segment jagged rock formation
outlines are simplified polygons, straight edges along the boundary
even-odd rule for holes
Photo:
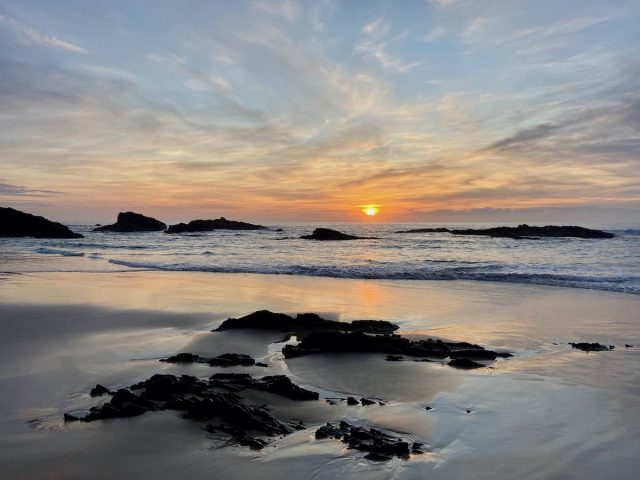
[[[83,235],[73,232],[67,227],[59,223],[51,221],[41,216],[37,216],[30,214],[8,207],[0,207],[0,237],[23,237],[46,238],[59,238],[64,239],[83,238]]]
[[[162,231],[167,228],[166,224],[156,219],[133,212],[119,212],[116,223],[109,225],[99,226],[93,229],[93,231],[127,232],[137,232]]]
[[[267,229],[267,227],[239,221],[229,220],[223,217],[217,219],[207,220],[200,219],[191,221],[187,224],[181,223],[169,226],[165,233],[171,234],[178,233],[205,232],[222,229],[223,230],[262,230]]]

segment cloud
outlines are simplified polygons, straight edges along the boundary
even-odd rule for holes
[[[85,49],[67,41],[61,39],[53,35],[47,35],[39,32],[33,28],[18,21],[4,14],[0,14],[0,22],[14,29],[27,44],[34,44],[47,47],[65,50],[76,53],[88,53]]]
[[[544,123],[518,131],[513,135],[504,139],[494,143],[485,148],[485,150],[492,151],[501,151],[525,147],[532,142],[540,140],[556,134],[561,128],[559,125]]]
[[[390,28],[385,21],[384,15],[364,25],[361,30],[364,35],[355,45],[352,53],[362,56],[364,59],[373,60],[380,64],[385,70],[389,70],[398,73],[406,73],[423,63],[422,61],[406,62],[396,55],[391,54],[388,50],[390,41],[385,40]]]
[[[30,189],[23,186],[7,183],[3,181],[0,181],[0,196],[4,196],[31,197],[36,197],[54,195],[59,194],[60,192],[48,190]]]
[[[428,32],[425,36],[423,40],[428,43],[433,42],[440,39],[441,38],[446,35],[447,31],[444,27],[440,26],[436,27],[435,27]]]

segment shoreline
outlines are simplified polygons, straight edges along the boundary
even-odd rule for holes
[[[6,453],[0,456],[0,468],[10,478],[73,478],[127,476],[257,479],[269,475],[370,478],[447,478],[463,476],[471,469],[486,477],[509,479],[517,473],[532,478],[564,477],[589,472],[592,478],[633,478],[640,465],[635,455],[640,447],[640,404],[637,391],[640,330],[635,314],[640,308],[639,296],[580,289],[470,281],[393,281],[192,272],[146,272],[110,273],[43,273],[5,278],[0,285],[0,324],[4,333],[0,347],[0,389],[11,393],[0,400],[0,444]],[[243,447],[224,447],[198,425],[172,412],[150,412],[135,418],[104,420],[80,425],[63,423],[62,413],[87,409],[105,400],[87,395],[96,382],[114,388],[131,385],[158,373],[208,376],[217,371],[270,375],[287,374],[298,384],[327,396],[352,395],[380,398],[386,406],[330,405],[324,401],[301,404],[260,392],[249,397],[257,404],[268,403],[273,414],[304,419],[306,429],[277,440],[258,453]],[[332,320],[379,319],[398,323],[402,336],[443,338],[510,350],[515,356],[478,371],[461,371],[439,363],[387,362],[382,354],[323,354],[284,360],[274,344],[282,335],[240,331],[210,332],[225,319],[265,308],[287,314],[314,312]],[[358,425],[376,426],[426,444],[428,452],[408,459],[373,464],[335,440],[315,440],[313,433],[320,424],[343,419]],[[268,368],[238,367],[221,370],[203,364],[177,365],[158,361],[178,352],[190,352],[209,357],[228,352],[247,354],[269,364]],[[620,347],[610,352],[581,353],[566,344],[572,341],[598,341]],[[637,345],[625,350],[624,343]]]

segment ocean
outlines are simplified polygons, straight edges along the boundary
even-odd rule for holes
[[[612,239],[600,240],[565,238],[549,238],[538,240],[520,240],[474,236],[458,236],[447,233],[396,233],[396,231],[431,226],[460,228],[460,224],[362,224],[358,223],[320,224],[295,223],[269,226],[269,231],[220,231],[192,234],[143,233],[131,234],[92,232],[93,225],[71,225],[73,230],[86,236],[81,239],[0,239],[0,271],[15,273],[40,272],[110,272],[140,270],[222,272],[292,275],[369,279],[453,280],[457,279],[539,284],[613,291],[640,294],[640,228],[606,229],[617,236]],[[301,235],[310,234],[318,225],[361,236],[373,236],[379,239],[337,242],[322,242],[299,239]],[[465,224],[463,228],[486,228],[488,224]]]

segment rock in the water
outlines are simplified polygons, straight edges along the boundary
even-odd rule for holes
[[[570,237],[590,239],[600,239],[613,238],[615,235],[611,233],[577,226],[557,226],[551,225],[539,227],[522,224],[517,227],[508,227],[504,226],[485,229],[470,229],[450,230],[451,234],[462,235],[477,235],[495,237],[504,237],[517,239],[531,237]]]
[[[400,438],[385,433],[378,429],[354,426],[342,420],[338,426],[329,423],[319,428],[316,432],[316,439],[334,438],[348,444],[350,449],[354,449],[369,453],[365,458],[377,461],[386,461],[391,460],[394,456],[405,459],[409,457],[411,453],[410,444]]]
[[[100,226],[92,230],[95,231],[128,232],[138,232],[161,231],[165,230],[168,226],[166,224],[156,219],[133,212],[119,212],[116,223],[109,225]]]
[[[226,353],[214,358],[208,360],[208,364],[212,366],[221,366],[225,367],[234,366],[251,366],[255,365],[255,360],[248,355],[244,354]]]
[[[482,368],[486,366],[474,361],[467,358],[456,358],[447,363],[449,366],[460,369],[471,369]]]
[[[404,230],[394,232],[396,233],[446,233],[451,231],[447,228],[440,227],[438,228],[423,228]]]
[[[346,234],[332,229],[324,228],[316,228],[311,235],[302,236],[299,238],[311,240],[330,241],[352,240],[363,239],[377,239],[374,237],[362,237]]]
[[[386,357],[386,361],[391,361],[396,362],[405,360],[403,359],[405,358],[401,355],[387,355]]]
[[[217,219],[207,220],[200,219],[191,221],[187,224],[181,223],[169,226],[165,233],[171,234],[175,233],[196,232],[205,232],[217,230],[262,230],[267,229],[267,227],[239,221],[229,220],[223,217]]]
[[[267,310],[260,310],[240,318],[230,318],[224,321],[215,331],[221,331],[233,329],[260,329],[273,330],[290,333],[307,333],[313,331],[359,331],[369,333],[391,333],[399,328],[398,326],[386,321],[376,320],[356,320],[350,323],[323,319],[315,313],[298,314],[295,318],[282,313],[274,313]]]
[[[67,227],[59,223],[51,221],[43,217],[33,215],[8,207],[0,207],[0,237],[23,237],[46,238],[59,238],[64,239],[83,238],[83,235],[73,232]]]
[[[189,353],[179,353],[177,354],[165,359],[161,359],[161,361],[169,363],[192,363],[200,361],[200,357],[198,355]]]
[[[578,349],[586,352],[597,351],[609,351],[611,348],[604,345],[597,343],[593,343],[581,342],[579,343],[569,343],[574,349]]]
[[[359,405],[360,403],[357,399],[351,396],[350,395],[347,399],[347,404],[350,405]]]
[[[92,388],[90,392],[90,396],[94,397],[95,396],[100,396],[102,395],[111,393],[110,390],[103,386],[99,384],[96,385],[96,386]]]
[[[65,422],[72,422],[79,421],[80,419],[80,418],[74,415],[69,413],[65,413],[63,417]]]
[[[363,406],[367,406],[372,405],[378,403],[375,401],[371,400],[364,397],[361,398],[361,403]]]
[[[332,352],[351,352],[382,353],[387,354],[387,361],[401,361],[403,355],[418,357],[444,358],[449,357],[476,358],[493,360],[499,355],[495,352],[486,350],[482,347],[466,343],[444,342],[440,340],[423,340],[411,341],[398,335],[370,335],[359,332],[327,331],[323,332],[315,332],[301,338],[297,345],[285,345],[282,351],[286,359],[313,354]]]

